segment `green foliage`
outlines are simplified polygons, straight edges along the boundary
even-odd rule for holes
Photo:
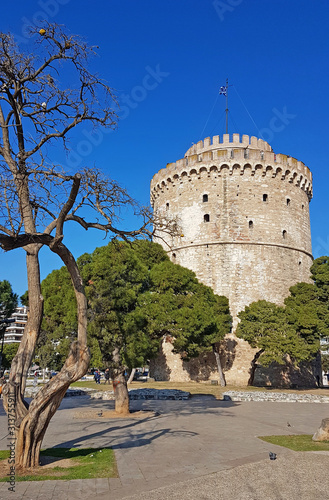
[[[317,293],[318,302],[317,307],[317,311],[320,322],[319,323],[319,332],[321,337],[329,337],[329,257],[324,256],[316,259],[311,267],[311,277],[314,281],[314,283]]]
[[[252,347],[256,347],[262,351],[260,363],[265,365],[273,361],[284,363],[285,358],[288,354],[296,364],[313,358],[319,350],[319,338],[329,336],[329,257],[320,257],[314,261],[311,267],[311,277],[314,283],[299,283],[290,288],[290,295],[284,301],[286,307],[280,307],[265,301],[260,301],[252,304],[239,314],[241,321],[237,329],[237,335],[248,341]]]
[[[4,281],[0,281],[0,320],[4,320],[9,318],[15,310],[17,306],[18,299],[18,295],[13,293],[11,285],[7,280],[2,280]],[[4,344],[3,347],[2,356],[0,353],[0,358],[1,364],[0,368],[4,368],[6,369],[10,368],[12,360],[18,349],[18,344],[9,344]],[[3,323],[0,323],[0,351],[7,324]],[[12,355],[13,351],[15,353]]]
[[[298,284],[290,288],[290,296],[285,299],[286,313],[287,320],[307,343],[311,344],[317,342],[321,332],[325,327],[319,315],[319,308],[323,306],[318,299],[318,290],[313,284],[305,283],[298,283]]]
[[[111,448],[88,448],[84,449],[78,448],[48,448],[40,452],[41,456],[70,459],[73,461],[72,466],[66,467],[61,467],[55,466],[41,471],[39,467],[35,473],[30,471],[22,472],[16,478],[17,481],[31,481],[62,480],[85,479],[108,477],[112,478],[117,476],[117,468],[114,453]],[[0,461],[9,458],[9,451],[5,451],[0,450]],[[0,482],[9,482],[11,478],[1,478]]]
[[[17,343],[4,344],[3,348],[2,359],[2,367],[5,369],[10,369],[12,361],[16,354],[19,346],[19,342],[15,342]]]
[[[210,288],[199,283],[192,271],[174,264],[169,261],[155,266],[150,273],[151,290],[148,306],[143,310],[148,321],[152,321],[155,329],[163,334],[168,334],[175,337],[174,346],[175,351],[183,354],[186,359],[197,356],[205,350],[211,350],[213,345],[221,341],[225,335],[231,331],[231,317],[229,312],[228,301],[225,297],[216,296]]]
[[[26,291],[20,298],[20,300],[21,304],[28,307],[29,306],[28,291]]]
[[[288,354],[296,364],[311,359],[315,355],[319,347],[318,341],[309,343],[307,339],[303,338],[294,325],[288,322],[286,309],[269,302],[262,300],[263,301],[254,302],[238,315],[241,321],[238,325],[236,335],[248,341],[252,347],[257,348],[261,351],[259,362],[265,366],[267,366],[274,361],[283,365]]]
[[[98,340],[95,338],[91,337],[89,340],[89,346],[91,357],[90,362],[90,366],[96,368],[100,369],[104,369],[105,367],[101,350]]]
[[[172,263],[160,245],[146,241],[136,241],[131,244],[115,241],[97,249],[91,254],[84,254],[77,260],[84,283],[89,307],[88,339],[92,357],[91,365],[103,368],[112,364],[112,354],[115,348],[119,348],[122,366],[133,367],[143,366],[147,361],[157,355],[163,335],[170,335],[176,338],[174,345],[176,351],[181,353],[186,357],[196,356],[202,351],[211,349],[213,344],[220,341],[231,329],[231,318],[226,297],[216,297],[212,290],[198,282],[193,272]],[[42,289],[45,300],[44,308],[45,318],[43,326],[51,341],[60,340],[57,350],[76,332],[75,302],[66,270],[63,268],[50,274],[42,284]]]
[[[6,319],[10,317],[15,310],[17,306],[18,299],[18,295],[12,292],[12,288],[10,284],[7,280],[2,280],[4,281],[0,281],[0,319]]]
[[[77,324],[76,301],[74,292],[69,274],[65,266],[60,269],[53,271],[42,282],[42,292],[44,299],[44,319],[43,328],[47,331],[52,333],[54,339],[59,339],[65,337],[75,337],[77,330]]]
[[[77,336],[77,324],[76,301],[74,292],[69,274],[65,266],[60,269],[55,270],[46,277],[42,282],[42,294],[44,298],[44,317],[40,334],[37,344],[35,353],[36,359],[41,368],[48,367],[52,369],[57,370],[62,367],[69,352],[71,342]]]
[[[323,302],[328,304],[329,298],[329,257],[323,256],[315,259],[311,267],[311,276],[318,291],[319,300]]]

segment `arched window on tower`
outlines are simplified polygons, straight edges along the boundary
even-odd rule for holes
[[[253,229],[253,222],[251,219],[249,222],[249,229]]]
[[[204,222],[209,222],[210,220],[210,215],[208,214],[204,214]]]
[[[169,210],[169,202],[167,202],[166,205],[166,210]]]
[[[203,194],[203,200],[204,204],[206,202],[208,202],[208,194]]]
[[[263,194],[263,202],[267,202],[268,200],[268,194]]]
[[[290,206],[290,200],[291,202],[290,198],[287,198],[286,201],[287,206]]]
[[[287,237],[287,232],[288,231],[284,230],[282,232],[283,239],[286,239]]]

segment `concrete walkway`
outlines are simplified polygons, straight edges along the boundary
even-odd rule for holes
[[[131,498],[137,500],[166,499],[281,500],[329,500],[329,454],[298,453],[263,442],[256,437],[262,435],[301,433],[310,434],[329,413],[329,406],[325,404],[316,404],[253,402],[236,403],[216,401],[211,396],[195,397],[188,401],[134,401],[131,408],[158,411],[158,416],[141,419],[99,419],[89,420],[74,418],[77,409],[113,409],[113,402],[92,400],[86,397],[65,399],[52,421],[44,439],[43,446],[84,447],[112,447],[115,451],[118,466],[119,478],[64,481],[16,482],[16,493],[8,492],[8,484],[0,483],[0,500],[82,500],[94,498],[98,500]],[[7,420],[3,410],[0,416],[0,448],[5,449],[7,443],[6,434]],[[268,457],[269,450],[277,453],[277,460],[271,462]]]

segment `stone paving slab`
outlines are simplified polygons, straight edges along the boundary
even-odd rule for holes
[[[120,478],[17,483],[16,494],[8,492],[6,483],[0,483],[0,500],[55,500],[88,500],[94,497],[98,500],[117,500],[125,498],[161,498],[156,491],[160,488],[164,488],[159,494],[166,498],[188,498],[193,499],[213,498],[234,499],[258,499],[248,496],[221,496],[220,476],[224,478],[223,487],[230,486],[235,491],[235,476],[232,471],[238,471],[237,478],[247,475],[252,484],[253,479],[260,481],[260,491],[266,491],[259,475],[262,467],[267,474],[270,461],[268,457],[269,450],[279,454],[276,463],[284,464],[294,474],[298,474],[307,465],[304,458],[299,465],[295,452],[260,441],[256,436],[276,434],[312,434],[323,418],[328,416],[327,405],[312,404],[257,402],[224,402],[209,398],[194,397],[187,401],[132,401],[132,409],[157,411],[159,415],[141,419],[98,419],[82,421],[72,417],[77,408],[100,409],[113,409],[113,402],[79,398],[65,399],[53,419],[44,439],[43,446],[86,447],[111,446],[115,451]],[[322,481],[327,480],[328,455],[311,455],[315,466],[308,458],[310,474],[314,468],[320,468]],[[0,447],[4,450],[6,442],[6,416],[2,413],[0,417]],[[280,500],[285,497],[263,496],[261,500]],[[206,484],[213,484],[213,497],[207,489]],[[289,500],[304,500],[303,496],[290,496]],[[324,494],[316,496],[316,500],[326,500]],[[268,471],[281,470],[276,464]],[[275,490],[271,486],[268,491],[274,495]],[[313,470],[314,475],[318,478],[318,470]],[[189,497],[185,496],[184,490],[189,491]],[[242,495],[250,495],[249,490]]]
[[[134,495],[122,497],[126,500],[211,500],[217,499],[222,500],[329,500],[329,485],[327,472],[329,468],[329,454],[325,459],[313,456],[307,453],[295,453],[290,455],[285,455],[274,461],[264,460],[243,465],[200,478],[182,482]]]

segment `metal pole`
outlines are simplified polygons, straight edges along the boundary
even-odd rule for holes
[[[228,78],[226,81],[226,111],[225,109],[226,113],[226,134],[228,134]]]

